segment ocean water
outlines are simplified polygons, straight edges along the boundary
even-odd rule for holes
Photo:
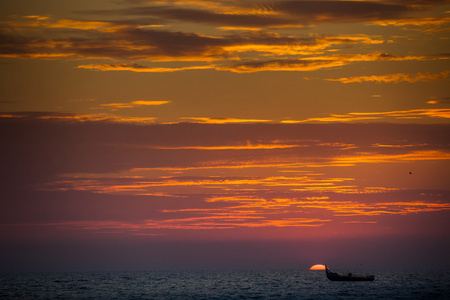
[[[195,271],[127,272],[82,272],[60,273],[22,273],[0,274],[0,299],[131,299],[135,300],[144,299],[450,299],[450,271],[420,272],[373,272],[376,276],[374,282],[332,282],[327,279],[324,271],[291,270],[289,271]]]

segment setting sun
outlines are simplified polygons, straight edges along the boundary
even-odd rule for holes
[[[316,264],[312,266],[312,268],[311,266],[309,270],[325,270],[326,268],[326,266],[322,264]]]

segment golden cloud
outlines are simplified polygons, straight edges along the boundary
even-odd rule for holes
[[[352,122],[364,120],[380,120],[384,118],[406,119],[409,118],[421,119],[426,117],[437,118],[450,118],[450,109],[416,109],[412,110],[397,111],[377,112],[352,112],[344,115],[340,115],[332,114],[330,116],[324,117],[310,118],[303,120],[284,120],[280,123],[292,123],[292,124],[296,123],[317,122],[321,123],[322,122],[326,123],[337,122]]]
[[[332,219],[302,217],[303,211],[314,210],[331,211],[335,217],[373,217],[381,215],[402,215],[450,210],[450,203],[416,201],[408,202],[386,202],[364,203],[353,201],[333,201],[326,199],[311,199],[279,198],[268,200],[261,198],[257,198],[237,196],[238,197],[229,197],[209,198],[208,203],[223,202],[233,205],[220,208],[206,208],[174,209],[161,211],[164,217],[160,219],[148,219],[136,223],[113,221],[81,221],[46,224],[68,227],[76,227],[88,230],[107,231],[113,230],[118,233],[131,232],[141,234],[147,230],[158,229],[170,229],[175,230],[192,229],[197,230],[216,229],[276,227],[316,227],[332,221]],[[373,220],[348,220],[343,222],[348,224],[371,223],[377,223]],[[177,213],[177,218],[170,218],[172,213]],[[285,214],[289,211],[290,215]]]
[[[386,214],[387,215],[404,215],[414,213],[433,212],[435,211],[450,210],[450,203],[443,203],[437,202],[433,203],[416,201],[412,202],[379,202],[370,204],[352,201],[295,201],[297,206],[304,208],[331,210],[336,216],[374,216]]]
[[[371,81],[381,83],[381,82],[386,83],[396,83],[405,82],[414,83],[420,81],[438,81],[446,79],[449,75],[450,71],[445,71],[438,74],[422,73],[418,73],[415,75],[399,73],[394,74],[382,75],[362,76],[358,76],[345,78],[329,79],[325,80],[332,81],[338,81],[344,83],[352,83],[369,82]]]
[[[426,151],[415,151],[407,153],[401,154],[384,154],[362,153],[352,156],[344,156],[333,159],[333,163],[339,164],[350,165],[354,165],[358,163],[372,163],[391,162],[414,161],[439,160],[450,160],[450,153],[438,150],[428,150]]]
[[[411,27],[415,27],[426,28],[424,32],[439,32],[444,30],[448,32],[448,27],[446,26],[450,21],[450,17],[443,16],[445,17],[434,17],[412,18],[406,19],[404,18],[388,20],[380,20],[370,23],[374,25],[385,26],[391,26],[404,27],[401,29],[407,29]]]
[[[135,64],[131,65],[125,64],[91,64],[87,65],[83,65],[77,66],[77,68],[84,69],[89,69],[103,71],[121,71],[144,72],[157,73],[174,72],[190,70],[197,70],[214,69],[215,67],[214,65],[208,66],[193,66],[177,68],[148,67],[143,66]]]
[[[115,32],[121,29],[128,27],[127,25],[120,25],[113,22],[103,21],[96,21],[80,20],[68,19],[52,20],[49,16],[33,15],[21,17],[26,20],[20,20],[6,21],[5,23],[9,26],[20,28],[48,28],[53,29],[57,28],[64,29],[89,30],[93,30],[103,32]]]
[[[272,122],[272,120],[254,119],[248,119],[228,118],[219,118],[199,117],[184,117],[180,119],[186,120],[190,120],[191,122],[207,124],[220,124],[241,123],[259,123]]]
[[[151,117],[121,117],[105,114],[79,114],[81,115],[71,114],[54,113],[52,114],[44,114],[36,116],[36,119],[41,120],[55,120],[59,121],[80,122],[103,122],[101,121],[116,123],[125,123],[148,124],[153,124],[157,118]],[[23,119],[31,117],[27,113],[22,114],[18,113],[20,114],[0,115],[1,119],[2,117],[8,118]]]
[[[157,106],[167,104],[171,102],[172,101],[154,101],[140,100],[136,100],[138,101],[134,101],[127,103],[113,103],[103,104],[100,106],[104,107],[123,108],[131,108],[145,106]]]

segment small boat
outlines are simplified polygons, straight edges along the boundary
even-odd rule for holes
[[[330,271],[328,267],[326,267],[326,274],[328,279],[332,281],[373,281],[375,277],[374,275],[370,275],[366,276],[355,275],[351,273],[349,273],[346,275],[341,275]]]

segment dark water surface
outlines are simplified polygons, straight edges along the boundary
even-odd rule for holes
[[[290,271],[185,271],[175,272],[171,271],[151,272],[84,272],[62,273],[22,273],[0,274],[0,299],[145,299],[450,299],[450,271],[424,272],[374,272],[376,277],[374,282],[332,282],[326,279],[325,271],[306,271],[292,270]]]

